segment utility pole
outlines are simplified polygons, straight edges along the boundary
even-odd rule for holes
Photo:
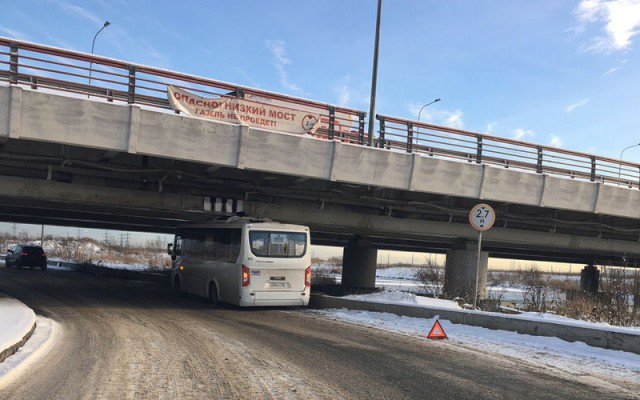
[[[374,52],[373,67],[370,103],[369,118],[368,135],[367,142],[368,146],[372,146],[373,142],[373,137],[375,117],[375,106],[377,83],[378,56],[379,50],[380,25],[381,15],[382,0],[378,0],[377,13],[375,36]]]

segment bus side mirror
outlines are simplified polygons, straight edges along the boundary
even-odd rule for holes
[[[167,252],[171,257],[171,259],[175,261],[177,255],[180,255],[180,248],[175,248],[173,247],[173,243],[168,243],[167,248]]]

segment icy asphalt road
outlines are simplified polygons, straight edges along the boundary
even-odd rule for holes
[[[37,364],[6,382],[0,382],[0,399],[130,398],[186,399],[190,398],[283,399],[522,398],[628,398],[634,394],[610,387],[594,386],[589,377],[576,376],[471,349],[459,349],[453,343],[433,341],[332,320],[304,310],[214,308],[195,298],[174,298],[167,287],[151,282],[118,280],[60,271],[0,270],[0,290],[19,299],[40,314],[57,322],[61,329],[55,343]]]

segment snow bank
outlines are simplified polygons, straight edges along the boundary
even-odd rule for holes
[[[406,304],[426,307],[430,307],[452,309],[461,309],[458,303],[453,301],[420,296],[410,293],[394,290],[390,290],[371,294],[343,296],[343,298],[348,299],[381,303],[390,304]]]
[[[0,294],[0,351],[10,348],[21,341],[29,332],[32,328],[36,320],[34,312],[24,304],[12,298],[6,297]]]

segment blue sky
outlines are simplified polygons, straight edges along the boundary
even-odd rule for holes
[[[640,0],[537,0],[387,0],[383,1],[376,112],[416,119],[421,106],[439,97],[442,101],[424,109],[421,120],[460,128],[617,158],[625,147],[640,142],[640,90],[640,75],[637,34],[640,27]],[[6,2],[0,15],[0,35],[87,52],[91,50],[93,36],[107,19],[112,23],[96,39],[95,54],[150,65],[368,111],[371,79],[376,7],[376,0],[285,0],[185,1],[181,2],[105,0],[83,1],[63,0]],[[640,147],[627,150],[624,159],[640,162]]]
[[[443,100],[424,109],[421,120],[454,127],[617,158],[625,147],[640,143],[640,60],[639,56],[640,0],[446,0],[383,0],[376,113],[417,119],[420,107],[438,97]],[[0,16],[0,35],[90,53],[93,37],[107,19],[111,24],[96,37],[95,54],[364,110],[369,109],[376,8],[377,0],[269,0],[201,1],[47,0],[11,0],[4,2]],[[624,152],[625,160],[640,162],[640,146]]]

